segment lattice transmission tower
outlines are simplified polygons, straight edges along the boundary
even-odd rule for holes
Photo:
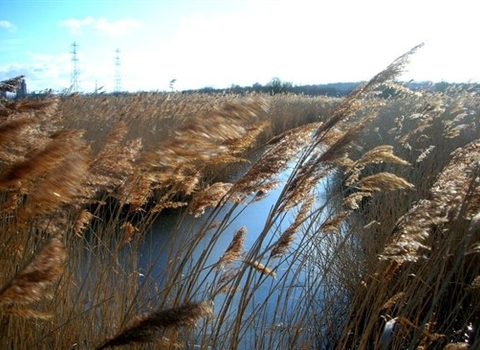
[[[71,84],[71,91],[76,93],[79,89],[79,79],[80,73],[78,65],[78,61],[77,50],[78,46],[75,41],[72,45],[72,52],[71,50],[72,58],[72,63]]]
[[[120,51],[121,50],[117,49],[115,51],[115,65],[114,92],[117,93],[121,92],[122,88],[121,70]]]

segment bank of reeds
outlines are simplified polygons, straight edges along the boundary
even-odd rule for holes
[[[2,222],[0,289],[0,343],[5,348],[109,348],[113,347],[173,349],[204,348],[254,349],[439,348],[477,347],[478,233],[478,97],[473,91],[459,90],[446,93],[411,91],[395,81],[416,47],[342,100],[289,95],[261,96],[154,94],[66,96],[35,100],[2,101],[0,112],[0,199]],[[149,252],[149,266],[140,266],[150,229],[167,213],[179,213],[179,223],[170,230],[169,243]],[[265,216],[256,215],[241,225],[235,220],[250,208],[274,195],[278,196]],[[396,92],[388,98],[380,93],[387,88]],[[12,80],[0,85],[10,88],[19,82]]]
[[[233,176],[229,164],[248,164],[265,140],[274,132],[272,119],[276,119],[275,128],[289,127],[305,122],[286,107],[273,108],[273,118],[269,108],[281,102],[267,101],[267,96],[244,97],[167,94],[139,94],[122,96],[53,96],[42,99],[2,100],[1,124],[2,168],[0,179],[2,194],[3,237],[1,248],[3,269],[0,276],[2,345],[18,348],[57,348],[107,346],[121,343],[119,339],[129,332],[123,331],[139,314],[148,313],[152,309],[173,309],[194,303],[195,295],[171,299],[166,287],[162,297],[151,294],[159,286],[141,283],[136,250],[158,215],[167,209],[183,208],[190,202],[189,211],[200,214],[209,206],[216,206],[231,185],[225,184],[225,190],[214,192],[221,187],[214,180]],[[308,104],[310,117],[322,115],[324,106],[337,103],[333,98]],[[19,79],[4,82],[5,91],[14,91]],[[164,267],[168,273],[178,273],[183,269],[176,265]],[[260,271],[269,271],[253,260],[250,265]],[[313,100],[295,96],[287,96],[292,101]],[[153,335],[146,337],[151,340],[166,338]],[[132,329],[148,333],[144,326]],[[203,232],[198,232],[196,239],[201,239]],[[172,247],[164,247],[165,255]],[[174,278],[171,283],[177,288]]]
[[[403,178],[413,185],[415,189],[391,194],[379,193],[375,196],[363,197],[357,214],[350,223],[360,249],[354,259],[362,262],[362,273],[352,280],[351,303],[339,348],[361,348],[365,347],[401,349],[474,348],[478,347],[478,324],[479,310],[476,304],[475,280],[478,274],[479,259],[472,247],[478,239],[475,232],[478,210],[478,179],[479,97],[476,91],[455,87],[444,93],[423,91],[414,93],[408,92],[407,96],[402,92],[388,102],[386,111],[367,129],[357,156],[367,147],[388,144],[395,153],[410,164],[400,170]],[[368,167],[360,167],[364,176],[388,169],[398,169],[398,165],[389,166],[378,162]],[[352,172],[348,167],[345,174],[346,184]],[[394,332],[390,334],[387,329],[393,325]]]

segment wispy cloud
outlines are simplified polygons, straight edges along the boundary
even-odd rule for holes
[[[28,54],[29,61],[25,62],[11,62],[7,64],[0,64],[0,81],[21,75],[25,76],[27,83],[28,91],[40,91],[51,88],[61,91],[64,88],[68,88],[70,83],[71,61],[71,56],[67,53],[63,53],[58,55],[32,54]]]
[[[96,21],[93,17],[87,17],[83,19],[69,19],[61,21],[60,20],[60,25],[67,27],[70,31],[70,32],[74,34],[78,34],[83,26],[84,27],[91,25]]]
[[[100,18],[96,21],[95,28],[98,30],[111,36],[123,36],[131,32],[131,30],[140,26],[141,22],[136,20],[130,19],[123,19],[116,21],[110,22],[105,18]]]
[[[15,31],[16,30],[16,26],[9,21],[5,20],[0,20],[0,28],[3,28],[11,32]]]
[[[87,17],[83,19],[69,19],[60,21],[60,25],[67,27],[71,33],[76,34],[80,33],[81,29],[89,27],[94,29],[109,36],[117,37],[120,36],[124,36],[128,34],[135,28],[141,26],[141,22],[137,20],[131,19],[122,19],[115,21],[110,21],[104,17],[96,19],[92,17]]]

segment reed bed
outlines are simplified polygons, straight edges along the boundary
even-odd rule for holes
[[[479,311],[475,301],[480,283],[478,267],[479,238],[478,129],[479,98],[475,91],[457,88],[446,92],[411,91],[395,80],[419,46],[402,56],[344,99],[290,95],[213,95],[169,93],[52,96],[39,100],[0,101],[0,199],[2,222],[0,289],[0,344],[3,348],[162,349],[218,348],[241,349],[420,349],[477,347]],[[170,242],[149,250],[149,266],[140,263],[152,228],[173,213],[180,219],[171,229]],[[266,200],[272,200],[268,212],[240,225],[236,219]],[[0,89],[11,92],[20,80],[1,82]],[[395,93],[385,99],[385,90]]]

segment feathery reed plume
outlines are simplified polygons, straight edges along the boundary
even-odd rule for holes
[[[293,208],[302,202],[307,194],[311,194],[312,190],[314,190],[322,178],[328,175],[328,171],[332,169],[329,167],[324,168],[322,172],[310,172],[312,163],[309,161],[305,166],[301,166],[293,179],[289,179],[286,185],[286,190],[282,200],[280,211],[284,212]]]
[[[309,157],[304,164],[300,165],[296,173],[294,178],[290,180],[287,186],[285,197],[282,210],[288,210],[297,204],[302,195],[312,190],[323,177],[327,176],[333,165],[343,164],[350,161],[347,156],[348,150],[352,143],[357,137],[359,132],[375,117],[375,114],[369,114],[356,123],[349,127],[347,131],[343,133],[338,138],[335,134],[335,140],[323,153],[318,147],[309,149]],[[328,133],[333,127],[322,133],[322,139],[318,138],[318,128],[315,143],[317,145],[324,140],[329,140]],[[324,125],[320,125],[321,130]]]
[[[391,173],[385,172],[381,172],[361,179],[358,183],[357,187],[363,191],[390,191],[400,189],[413,189],[414,185],[403,179]]]
[[[294,221],[280,236],[278,240],[273,247],[270,254],[270,258],[277,258],[283,256],[288,249],[295,238],[295,234],[300,230],[301,226],[307,218],[310,211],[314,203],[314,197],[309,195],[302,205],[296,216]]]
[[[229,192],[233,185],[229,183],[217,182],[201,191],[194,196],[187,210],[189,214],[193,214],[196,218],[204,214],[207,207],[214,207],[218,205],[225,199],[225,195]]]
[[[105,348],[132,344],[137,343],[144,343],[162,340],[162,330],[169,328],[190,327],[194,327],[198,319],[204,317],[208,317],[212,312],[212,308],[208,302],[201,302],[199,303],[188,303],[182,306],[164,310],[160,310],[146,315],[136,320],[129,326],[113,338],[100,345],[97,350],[105,349]]]
[[[418,50],[422,45],[418,45],[408,52],[401,56],[385,69],[379,73],[367,83],[354,90],[335,111],[330,119],[318,127],[313,138],[313,142],[309,150],[310,158],[304,164],[300,165],[299,170],[287,188],[284,207],[289,208],[295,205],[299,193],[307,193],[326,173],[324,164],[341,164],[350,163],[347,155],[349,149],[361,130],[376,117],[376,113],[371,112],[354,123],[323,152],[319,152],[318,148],[328,137],[329,132],[342,123],[346,125],[346,121],[362,110],[374,109],[383,104],[380,100],[365,99],[381,85],[392,80],[401,72],[408,61],[409,56]],[[377,184],[377,189],[388,188],[388,184],[382,182],[389,177],[392,188],[411,188],[411,184],[391,174],[384,175],[378,173],[376,177],[365,178],[365,186]],[[371,188],[365,188],[366,191],[371,191]],[[390,155],[390,159],[397,159]],[[372,161],[376,159],[372,156]]]
[[[451,343],[446,345],[443,349],[444,350],[467,350],[471,349],[471,347],[469,343],[463,342],[458,342],[454,343]]]
[[[431,145],[420,154],[416,160],[417,163],[419,163],[425,160],[428,156],[435,148],[435,146],[433,145]]]
[[[188,202],[187,202],[166,201],[157,204],[152,208],[149,211],[152,213],[156,213],[168,208],[169,209],[176,209],[184,207],[188,205]]]
[[[382,309],[386,310],[392,308],[401,298],[405,296],[405,292],[399,292],[397,293],[389,299],[387,301],[383,306]]]
[[[472,254],[476,254],[480,253],[480,242],[476,242],[470,246],[468,250],[468,251],[465,252],[465,255]]]
[[[17,209],[21,195],[16,191],[7,191],[9,192],[5,192],[5,198],[0,208],[0,212],[2,212],[5,214],[10,214],[14,212]]]
[[[161,145],[155,153],[149,155],[149,161],[152,165],[169,168],[188,163],[195,162],[199,160],[208,161],[228,153],[232,150],[229,145],[233,145],[240,140],[245,138],[248,133],[249,124],[257,120],[259,115],[265,112],[267,106],[264,100],[258,99],[245,99],[226,103],[220,108],[213,110],[206,116],[199,116],[192,118],[178,129],[175,133],[174,137],[161,143]]]
[[[30,125],[34,124],[35,120],[29,117],[20,117],[5,122],[0,125],[0,147],[3,147],[8,144],[16,141],[20,133],[26,130]]]
[[[276,279],[276,274],[274,271],[263,264],[257,261],[250,260],[246,260],[245,263],[249,266],[263,275],[272,277],[272,278]]]
[[[396,260],[391,260],[389,265],[388,265],[383,273],[383,277],[382,275],[384,281],[389,281],[395,272],[396,271],[399,269],[400,265]]]
[[[319,164],[324,163],[330,163],[337,164],[337,162],[342,162],[348,152],[348,147],[351,146],[353,141],[358,138],[359,132],[365,128],[370,122],[376,118],[376,114],[371,112],[370,114],[348,127],[348,129],[324,152],[318,156],[311,166],[315,169]],[[327,133],[324,137],[328,136]],[[379,102],[375,102],[376,105]]]
[[[169,168],[165,168],[160,170],[150,169],[145,171],[151,171],[149,181],[152,181],[153,190],[163,190],[159,193],[162,194],[161,201],[171,200],[174,195],[181,194],[188,196],[198,190],[201,173],[195,165],[191,164],[182,164]]]
[[[44,180],[39,182],[29,193],[21,212],[19,213],[19,217],[23,219],[30,216],[46,214],[55,211],[61,204],[73,204],[75,198],[82,194],[83,186],[83,181],[86,179],[88,167],[88,158],[86,154],[79,151],[66,157],[56,168],[49,172],[48,176]]]
[[[427,104],[421,107],[421,109],[414,113],[407,115],[406,117],[402,116],[395,119],[396,126],[389,130],[389,133],[393,135],[397,135],[395,138],[399,144],[408,149],[412,146],[409,143],[418,143],[422,144],[421,139],[428,139],[427,133],[430,129],[430,135],[431,135],[436,121],[444,124],[449,122],[447,121],[441,120],[442,115],[445,110],[443,105],[444,101],[437,96],[433,95],[428,100]],[[445,134],[445,124],[443,129],[443,134]],[[420,149],[424,147],[420,145]]]
[[[124,222],[121,227],[125,230],[125,234],[124,243],[126,243],[130,242],[134,233],[138,231],[138,229],[134,226],[133,226],[131,222]]]
[[[242,251],[243,247],[244,237],[247,232],[246,227],[241,227],[235,232],[232,240],[224,253],[215,265],[219,267],[230,264],[241,256]]]
[[[93,214],[88,211],[87,209],[83,209],[80,213],[75,221],[73,229],[74,234],[80,237],[81,237],[81,233],[89,223],[92,218],[93,218]]]
[[[116,188],[115,194],[121,205],[130,204],[130,212],[141,210],[143,205],[148,202],[148,200],[152,194],[153,187],[154,181],[155,183],[154,177],[147,174],[136,173],[127,177],[124,183],[118,188]]]
[[[240,139],[233,140],[228,143],[229,148],[231,149],[233,154],[240,154],[253,145],[261,133],[267,128],[270,123],[269,121],[264,121],[259,123],[252,126],[245,126],[246,133]]]
[[[434,185],[430,190],[431,199],[423,199],[405,215],[399,219],[392,238],[385,248],[381,256],[382,259],[392,259],[402,263],[406,261],[416,261],[423,256],[420,251],[430,250],[424,243],[433,228],[437,227],[441,230],[443,224],[458,217],[462,208],[468,203],[467,217],[473,217],[480,211],[480,190],[478,174],[478,159],[480,159],[480,141],[475,141],[455,151],[448,165],[443,169]]]
[[[127,202],[130,200],[129,195],[135,196],[136,192],[129,187],[122,189],[127,179],[138,172],[135,162],[139,156],[141,150],[143,146],[141,139],[130,140],[122,144],[128,131],[126,123],[120,122],[110,133],[105,141],[101,150],[95,157],[90,167],[91,175],[88,182],[94,191],[103,190],[110,192],[119,187],[119,191],[123,191],[120,195],[122,202]],[[134,181],[137,178],[133,177]]]
[[[235,183],[232,189],[232,193],[245,194],[249,194],[258,192],[267,193],[277,185],[277,181],[273,178],[287,168],[290,161],[307,145],[311,142],[312,134],[318,127],[319,123],[312,123],[287,131],[280,135],[269,141],[270,147],[245,175]]]
[[[352,213],[350,212],[352,211],[344,211],[339,213],[335,216],[335,217],[329,220],[327,220],[320,226],[320,230],[333,233],[339,233],[340,231],[338,227],[343,220]]]
[[[63,270],[63,265],[66,255],[63,243],[57,238],[52,238],[48,245],[42,249],[34,259],[13,278],[13,280],[0,290],[0,306],[9,306],[13,304],[26,304],[40,300],[46,297],[45,290],[48,285],[54,282],[59,275]]]
[[[24,318],[30,318],[40,320],[48,320],[52,318],[54,316],[50,313],[48,313],[30,309],[13,309],[9,308],[5,309],[0,308],[0,314],[9,315]]]
[[[380,85],[391,81],[403,71],[408,63],[411,56],[417,52],[423,45],[423,42],[399,57],[386,68],[373,77],[369,82],[360,86],[347,97],[335,111],[332,117],[317,130],[316,135],[316,139],[321,140],[324,136],[324,134],[337,125],[340,121],[344,121],[351,117],[362,107],[361,98],[365,96]]]
[[[480,289],[480,276],[476,276],[471,283],[468,288],[469,290],[476,289]]]
[[[420,49],[424,46],[424,43],[420,43],[414,47],[404,54],[399,57],[385,69],[381,72],[376,75],[368,84],[378,84],[387,83],[400,74],[404,71],[409,62],[411,56],[413,55]]]
[[[158,211],[165,207],[169,207],[168,203],[178,204],[181,202],[171,202],[176,195],[189,196],[200,188],[200,181],[203,175],[202,171],[206,166],[223,163],[245,161],[237,155],[251,145],[261,132],[263,123],[258,124],[259,116],[265,113],[267,106],[263,99],[255,98],[245,98],[240,100],[230,101],[204,114],[192,117],[175,130],[174,134],[168,139],[161,141],[154,151],[148,152],[137,158],[131,165],[135,164],[136,168],[131,177],[115,182],[105,176],[105,187],[113,183],[122,187],[115,189],[122,203],[131,203],[133,208],[137,208],[141,200],[148,200],[149,195],[161,196],[160,200],[156,200],[158,204],[154,209]],[[229,184],[212,186],[194,198],[189,211],[198,216],[202,214],[207,206],[216,205],[221,198],[228,190]],[[109,171],[118,174],[111,167]],[[98,176],[91,178],[93,183]]]
[[[359,203],[360,203],[363,198],[370,197],[372,196],[372,192],[363,191],[359,191],[349,195],[343,199],[342,204],[349,208],[353,210],[359,209],[360,207]]]
[[[21,183],[32,179],[56,167],[69,155],[82,147],[83,143],[80,139],[82,131],[69,130],[67,131],[61,131],[51,136],[51,140],[44,149],[33,152],[29,155],[29,158],[22,162],[13,165],[4,171],[0,176],[0,187],[7,188],[12,187],[17,188],[21,186]]]
[[[44,124],[42,126],[45,132],[54,132],[58,130],[55,126],[53,122],[58,120],[60,116],[56,112],[58,107],[59,101],[59,97],[49,97],[51,98],[38,100],[32,99],[24,99],[16,102],[15,108],[16,112],[25,112],[33,115],[40,120],[44,121]]]
[[[476,127],[475,123],[469,125],[467,119],[468,113],[462,110],[461,113],[457,114],[454,118],[450,120],[448,119],[443,121],[444,128],[443,135],[446,139],[452,139],[457,137],[461,135],[461,133],[469,129],[475,131]],[[450,113],[454,113],[452,110]]]
[[[121,144],[122,141],[124,140],[128,130],[127,124],[123,121],[119,121],[108,135],[106,140],[103,145],[101,154],[107,157],[117,150]]]
[[[20,86],[21,82],[24,77],[25,76],[21,75],[14,78],[6,80],[0,81],[0,92],[11,92],[13,93],[17,91],[17,90]]]
[[[364,169],[366,165],[371,164],[388,163],[404,165],[410,165],[410,163],[398,157],[393,154],[393,146],[389,145],[382,145],[376,147],[369,151],[363,154],[361,158],[352,165],[345,173],[352,173],[346,181],[346,185],[351,185],[357,181],[362,170]]]

